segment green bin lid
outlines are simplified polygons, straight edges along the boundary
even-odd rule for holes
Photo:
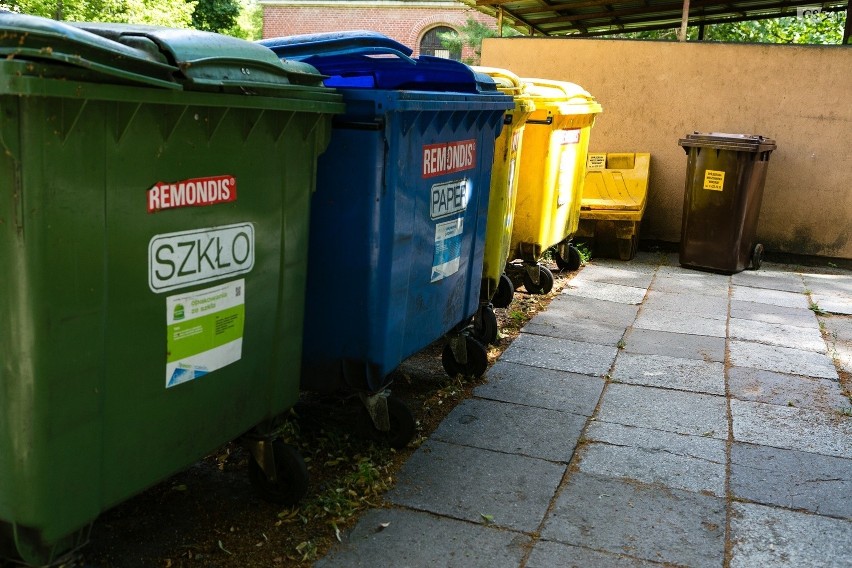
[[[777,146],[775,140],[758,135],[735,134],[725,133],[713,133],[703,134],[695,132],[679,140],[678,144],[686,149],[693,147],[711,148],[719,150],[726,150],[748,152],[762,152],[775,150]]]
[[[67,24],[46,18],[0,11],[0,55],[7,61],[19,60],[52,63],[61,63],[60,72],[66,75],[73,75],[72,70],[83,73],[86,80],[140,83],[145,85],[179,89],[180,85],[175,81],[174,76],[177,71],[153,44],[142,42],[131,45],[117,43]]]
[[[299,62],[282,60],[271,50],[261,45],[236,38],[209,32],[144,25],[97,23],[74,23],[76,27],[125,45],[135,45],[149,42],[155,45],[168,61],[180,70],[179,80],[187,90],[211,90],[242,93],[284,88],[291,85],[322,86],[323,76],[311,65]]]

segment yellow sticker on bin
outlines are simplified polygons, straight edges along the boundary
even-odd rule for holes
[[[589,153],[587,160],[587,170],[601,170],[606,169],[607,155],[606,153]]]
[[[706,170],[705,172],[703,189],[707,190],[718,191],[722,191],[724,183],[725,173],[724,171],[710,170]]]

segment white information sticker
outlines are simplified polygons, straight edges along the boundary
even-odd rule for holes
[[[457,272],[460,266],[461,247],[463,236],[463,218],[436,224],[435,245],[431,277],[431,282],[436,282]]]

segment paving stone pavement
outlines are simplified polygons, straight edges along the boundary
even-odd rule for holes
[[[317,566],[603,567],[691,566],[700,567],[852,567],[852,405],[847,388],[852,387],[852,272],[834,268],[797,267],[767,263],[759,270],[723,276],[679,267],[676,255],[641,253],[632,261],[595,260],[583,268],[541,314],[532,319],[486,375],[486,382],[452,412],[403,467],[384,507],[371,510]]]

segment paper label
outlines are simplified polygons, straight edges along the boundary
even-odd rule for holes
[[[245,281],[241,279],[221,285],[193,292],[166,297],[167,324],[166,389],[180,384],[200,378],[207,374],[239,360],[241,356],[245,314]]]
[[[471,192],[471,184],[469,179],[461,179],[449,182],[434,184],[431,189],[430,210],[430,215],[433,220],[455,214],[465,211]]]

